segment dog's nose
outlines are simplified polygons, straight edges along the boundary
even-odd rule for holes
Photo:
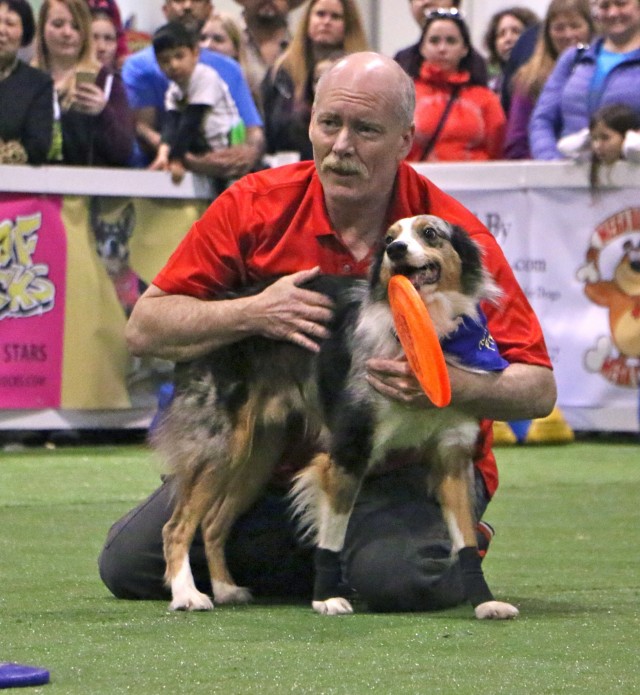
[[[397,261],[402,259],[406,254],[408,249],[407,244],[403,241],[396,240],[392,242],[387,246],[386,251],[389,258],[393,261]]]

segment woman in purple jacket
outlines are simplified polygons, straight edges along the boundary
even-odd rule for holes
[[[529,136],[532,155],[536,159],[551,160],[564,158],[557,148],[558,139],[587,127],[591,116],[601,106],[612,103],[624,103],[640,113],[640,4],[640,0],[600,0],[594,4],[602,37],[586,49],[572,48],[562,55],[539,97],[530,123]]]
[[[508,116],[504,147],[504,159],[527,159],[531,157],[529,145],[528,127],[536,102],[560,55],[572,46],[590,43],[594,33],[594,25],[591,11],[590,0],[551,0],[544,19],[538,33],[532,55],[514,74],[509,85],[510,95],[510,108]]]

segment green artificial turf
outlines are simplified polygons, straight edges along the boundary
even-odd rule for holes
[[[638,641],[640,633],[640,555],[634,535],[640,525],[640,461],[638,441],[585,441],[557,447],[515,447],[496,450],[503,480],[486,518],[498,529],[484,568],[495,595],[517,604],[522,616],[511,622],[476,622],[469,606],[431,614],[368,614],[362,609],[354,616],[320,617],[307,606],[270,604],[219,608],[203,614],[169,613],[165,602],[134,602],[114,600],[98,579],[96,560],[109,525],[155,487],[159,476],[145,447],[37,448],[18,453],[0,452],[0,660],[46,666],[51,672],[52,684],[23,692],[38,693],[92,694],[307,693],[462,693],[476,695],[547,693],[629,694],[640,692]]]

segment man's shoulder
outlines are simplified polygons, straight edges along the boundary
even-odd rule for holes
[[[53,81],[50,75],[47,73],[22,61],[18,61],[15,71],[16,76],[19,76],[21,80],[26,80],[35,87],[40,88],[46,85],[52,85]]]
[[[242,78],[242,70],[238,62],[231,58],[222,54],[204,48],[200,50],[199,62],[216,70],[226,81],[228,77],[237,76],[238,80]]]
[[[128,56],[125,60],[122,67],[122,77],[126,80],[128,76],[139,76],[145,74],[155,74],[159,70],[152,46],[148,46]]]
[[[288,190],[294,198],[299,190],[306,190],[310,182],[315,176],[316,169],[313,161],[304,161],[267,169],[243,177],[236,185],[242,184],[244,190],[250,190],[260,195],[266,195],[273,194],[279,197],[286,195]]]

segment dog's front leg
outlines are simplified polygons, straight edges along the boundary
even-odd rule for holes
[[[478,551],[476,534],[469,495],[468,481],[466,475],[462,474],[446,475],[442,480],[438,489],[439,497],[444,517],[447,524],[454,552],[457,552],[462,574],[463,585],[468,599],[474,608],[477,619],[507,619],[517,617],[518,609],[508,603],[495,600],[484,576]]]
[[[312,607],[317,613],[325,615],[340,615],[353,613],[353,609],[349,601],[340,594],[344,593],[340,557],[352,508],[361,485],[362,478],[335,464],[328,454],[320,454],[314,460],[297,478],[294,490],[295,502],[298,512],[305,522],[316,532],[315,569],[315,577]]]

